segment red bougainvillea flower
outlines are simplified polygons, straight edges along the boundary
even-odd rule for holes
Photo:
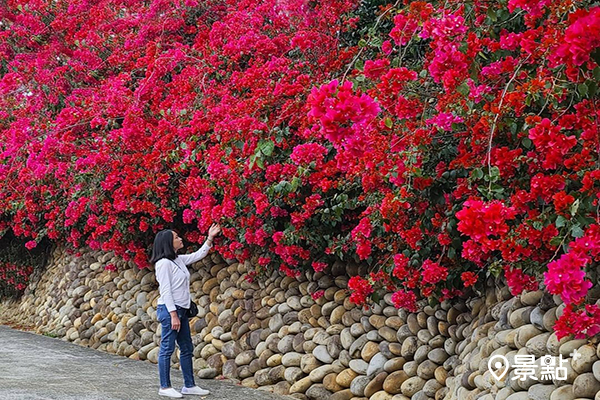
[[[416,300],[416,296],[413,292],[409,291],[409,292],[403,290],[399,290],[392,294],[391,300],[395,307],[404,309],[411,312],[416,312],[417,310]]]
[[[315,161],[318,165],[321,161],[322,163],[323,158],[328,152],[327,148],[319,144],[315,143],[305,143],[307,144],[302,144],[295,147],[290,155],[290,157],[296,164],[301,165],[305,165]]]
[[[409,272],[408,271],[408,266],[409,258],[402,254],[398,254],[394,256],[394,267],[392,275],[398,279],[402,280],[408,277]]]
[[[598,64],[600,45],[600,8],[591,1],[510,0],[469,6],[455,2],[414,1],[379,4],[349,0],[307,2],[302,0],[215,2],[120,2],[97,0],[92,8],[60,0],[49,2],[4,2],[1,14],[0,58],[0,235],[15,236],[24,250],[46,240],[69,244],[77,254],[85,247],[110,252],[143,268],[148,266],[147,249],[158,230],[176,228],[190,243],[201,243],[213,221],[221,223],[223,235],[214,247],[224,258],[244,262],[258,258],[257,271],[278,270],[290,276],[323,270],[324,256],[365,263],[374,273],[352,281],[352,299],[363,303],[386,290],[397,294],[395,304],[413,307],[412,293],[441,300],[457,296],[491,265],[504,265],[504,277],[513,293],[534,289],[545,271],[546,288],[574,304],[557,325],[561,331],[595,332],[597,310],[585,307],[588,269],[600,261],[599,206],[600,202]],[[22,287],[27,266],[0,268],[0,290]]]
[[[492,235],[502,235],[508,232],[509,228],[507,224],[508,220],[513,219],[515,215],[515,211],[498,201],[494,201],[487,203],[480,200],[467,200],[464,204],[464,208],[455,215],[460,221],[457,228],[462,233],[478,241],[483,241]]]
[[[567,28],[564,38],[564,42],[556,49],[556,57],[561,61],[566,62],[571,65],[580,66],[589,60],[591,52],[600,46],[600,7],[593,7],[589,11],[579,10],[575,15],[578,17],[573,18],[574,22]]]
[[[448,274],[447,268],[442,266],[437,263],[428,259],[423,262],[421,275],[423,283],[435,284],[442,280],[445,280]]]
[[[350,301],[355,304],[360,305],[364,304],[366,301],[368,296],[373,293],[373,289],[369,282],[365,279],[358,276],[355,276],[350,278],[348,283],[348,287],[351,292]]]
[[[538,290],[539,285],[535,277],[525,274],[521,270],[517,268],[513,268],[509,266],[504,266],[504,272],[508,286],[510,290],[511,294],[515,296],[521,294],[524,290],[533,291]]]
[[[110,271],[116,271],[117,269],[115,265],[111,264],[107,264],[104,268],[105,270]]]
[[[573,335],[577,339],[581,339],[594,336],[600,332],[600,308],[596,305],[586,305],[584,309],[577,310],[573,304],[568,304],[564,309],[562,315],[556,322],[554,326],[554,330],[559,340],[566,336]]]
[[[324,290],[319,290],[312,293],[311,296],[315,301],[324,296],[325,292]]]
[[[323,262],[314,262],[313,261],[312,266],[315,272],[320,272],[324,270],[328,265],[327,263]]]
[[[544,273],[545,280],[544,281],[549,292],[555,294],[559,294],[565,303],[579,304],[585,297],[592,283],[585,279],[586,274],[583,270],[590,260],[588,256],[582,255],[572,251],[563,255],[558,259],[548,264],[548,271]]]
[[[463,282],[465,287],[469,287],[475,285],[477,282],[478,278],[476,274],[470,271],[466,271],[468,272],[463,272],[461,275],[461,279]]]

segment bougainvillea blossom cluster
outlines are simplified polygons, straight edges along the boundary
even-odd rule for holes
[[[245,279],[258,280],[263,269],[275,268],[296,277],[305,269],[321,274],[336,260],[366,263],[372,274],[350,278],[351,301],[362,304],[386,289],[396,306],[415,311],[419,297],[443,300],[481,290],[490,278],[502,274],[513,294],[541,287],[569,304],[556,326],[561,335],[598,332],[598,312],[589,291],[598,265],[600,178],[599,158],[600,8],[590,1],[408,1],[385,4],[347,0],[309,2],[304,0],[228,1],[97,1],[93,5],[62,0],[26,2],[11,0],[0,6],[0,133],[0,234],[16,235],[32,250],[44,239],[113,252],[143,267],[148,266],[148,247],[158,229],[175,228],[191,243],[199,244],[213,221],[223,225],[223,237],[214,247],[226,258],[252,262],[258,267]]]
[[[33,271],[33,267],[29,266],[24,267],[13,263],[4,262],[0,262],[0,289],[4,290],[3,286],[7,286],[12,289],[16,291],[21,291],[25,289],[29,280],[29,276]]]

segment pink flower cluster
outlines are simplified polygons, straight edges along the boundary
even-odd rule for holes
[[[573,304],[568,304],[564,309],[562,314],[555,323],[554,330],[558,339],[560,340],[564,337],[571,335],[574,335],[575,339],[582,339],[594,336],[600,333],[600,308],[594,304],[588,304],[582,309],[576,309]]]
[[[340,85],[336,79],[327,84],[313,89],[307,101],[311,108],[307,115],[319,122],[321,126],[321,134],[330,141],[337,148],[343,148],[354,153],[359,154],[363,152],[366,145],[365,138],[368,131],[374,128],[371,124],[380,112],[380,106],[368,95],[354,92],[352,83],[347,81]]]
[[[559,294],[564,302],[568,304],[578,304],[582,302],[593,283],[585,279],[586,273],[584,269],[591,259],[588,256],[574,252],[570,252],[563,255],[558,259],[548,264],[548,271],[544,273],[544,281],[549,292],[555,294]]]
[[[428,259],[423,262],[421,276],[422,274],[422,282],[429,284],[435,284],[442,280],[445,280],[448,275],[448,271],[447,268],[437,263]]]
[[[410,312],[417,312],[416,295],[411,291],[399,290],[392,294],[391,300],[395,307],[404,309]]]
[[[316,209],[324,204],[324,202],[320,194],[312,194],[306,198],[304,205],[302,207],[302,211],[291,213],[291,221],[294,226],[298,229],[307,220],[312,217]]]
[[[521,269],[504,266],[504,275],[506,279],[511,294],[515,296],[521,294],[524,290],[533,291],[538,290],[539,285],[535,277],[530,275],[525,274]]]
[[[357,250],[356,252],[361,260],[367,259],[371,253],[372,249],[371,247],[371,243],[369,239],[371,235],[372,231],[372,226],[369,217],[363,217],[360,221],[358,225],[351,231],[352,239],[356,242]]]
[[[496,200],[489,202],[474,199],[465,201],[463,209],[455,214],[459,220],[458,227],[459,231],[477,241],[485,241],[491,236],[497,236],[505,234],[509,229],[507,222],[515,217],[515,210],[506,206],[501,202]]]
[[[350,289],[351,293],[349,300],[354,304],[361,305],[365,303],[368,296],[373,293],[373,289],[367,280],[358,276],[354,276],[349,279],[348,284],[348,288]]]
[[[445,131],[452,131],[452,124],[459,123],[463,122],[465,120],[462,117],[453,115],[452,113],[440,113],[433,117],[427,120],[426,123],[436,125],[440,128]]]
[[[472,238],[463,244],[462,256],[467,259],[472,261],[481,266],[490,255],[492,251],[500,249],[502,243],[498,238],[503,237],[510,229],[507,222],[515,218],[516,212],[514,208],[505,206],[502,202],[496,200],[489,202],[485,202],[481,200],[472,199],[464,202],[463,209],[455,214],[459,221],[457,228],[459,232]]]
[[[542,165],[547,169],[554,169],[560,167],[565,155],[577,144],[577,138],[573,135],[566,135],[560,132],[560,127],[554,126],[549,119],[544,118],[540,123],[529,131],[529,137],[533,142],[541,153],[545,155]]]
[[[408,277],[409,272],[408,271],[408,266],[409,258],[403,254],[398,254],[394,256],[394,266],[392,274],[395,278],[402,280]]]
[[[328,152],[327,148],[319,144],[315,143],[304,143],[306,144],[301,144],[295,147],[289,157],[298,165],[306,165],[312,162],[316,162],[318,166],[322,162],[323,158]]]
[[[469,287],[474,285],[478,282],[478,277],[474,272],[470,271],[466,271],[461,274],[461,279],[463,282],[465,287]]]
[[[312,266],[314,271],[317,272],[321,272],[326,269],[328,264],[324,262],[315,262],[317,261],[311,263]]]
[[[592,286],[592,282],[586,279],[586,274],[585,269],[593,260],[597,260],[600,255],[600,226],[595,224],[589,227],[583,236],[570,243],[570,251],[548,264],[548,271],[544,273],[544,282],[547,288],[550,293],[560,295],[562,300],[567,304],[579,305],[585,298],[588,291]]]
[[[571,17],[573,22],[566,31],[563,43],[557,49],[555,54],[558,60],[565,62],[571,65],[580,66],[589,61],[591,52],[600,47],[600,7],[594,7],[588,11],[580,10]]]

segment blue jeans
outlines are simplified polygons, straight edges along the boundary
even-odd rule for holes
[[[187,310],[177,306],[177,313],[181,323],[180,331],[171,330],[171,317],[165,305],[157,305],[157,316],[158,320],[161,324],[162,329],[160,346],[158,360],[158,364],[161,388],[167,388],[171,387],[170,373],[171,357],[175,349],[175,341],[179,345],[180,351],[180,364],[183,375],[185,387],[191,388],[195,386],[192,361],[193,351],[193,347],[187,314]]]

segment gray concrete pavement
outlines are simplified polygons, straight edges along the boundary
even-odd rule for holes
[[[0,325],[0,400],[138,400],[167,399],[158,395],[158,375],[157,366],[148,362],[131,360],[127,358],[101,352],[56,339],[16,330]],[[227,381],[211,380],[202,380],[195,378],[198,385],[211,391],[207,397],[193,396],[184,396],[189,400],[197,399],[216,400],[281,400],[290,398],[240,386]],[[180,370],[171,370],[173,386],[179,389],[184,384]]]

